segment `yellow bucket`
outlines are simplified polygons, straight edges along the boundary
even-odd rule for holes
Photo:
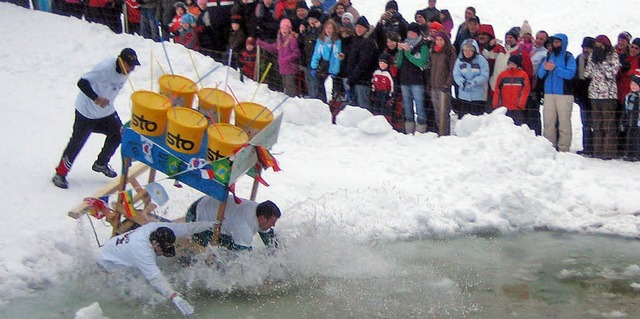
[[[225,123],[218,124],[213,124],[208,127],[207,132],[208,140],[207,153],[206,157],[208,161],[214,161],[224,157],[232,156],[235,150],[244,145],[248,142],[250,136],[240,128],[231,124]]]
[[[194,110],[186,108],[175,107],[167,111],[168,122],[165,140],[166,144],[173,150],[186,154],[194,154],[199,152],[204,134],[207,127],[208,123],[202,114]]]
[[[264,128],[273,121],[273,114],[269,109],[259,104],[251,102],[241,102],[234,107],[235,113],[235,125],[245,130],[249,135],[251,137],[255,136],[258,132]]]
[[[193,81],[185,77],[177,75],[165,74],[158,79],[161,94],[171,99],[173,106],[178,106],[192,108],[194,97],[197,91],[197,86]]]
[[[132,129],[142,135],[149,136],[159,136],[164,134],[167,120],[167,110],[171,108],[171,104],[168,98],[160,94],[154,92],[141,90],[131,94],[132,105],[132,113],[130,125]]]
[[[202,113],[208,116],[210,111],[216,123],[230,123],[231,114],[235,103],[235,101],[232,95],[224,91],[213,88],[203,88],[198,91],[197,95],[199,100],[199,107]],[[218,110],[220,114],[218,117]]]

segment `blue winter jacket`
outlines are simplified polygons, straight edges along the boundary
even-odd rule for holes
[[[466,39],[465,44],[468,40],[476,49],[476,54],[473,58],[470,63],[463,60],[464,57],[462,49],[453,67],[453,78],[458,86],[458,98],[467,101],[487,101],[487,95],[489,75],[489,65],[486,59],[479,53],[479,48],[475,40],[471,39]]]
[[[576,61],[572,54],[566,51],[568,43],[568,39],[565,34],[559,33],[550,38],[551,42],[555,38],[560,39],[562,43],[561,51],[557,54],[550,52],[547,57],[543,59],[537,71],[538,77],[544,80],[544,94],[573,95],[572,85],[571,83],[576,73]],[[555,69],[551,71],[544,70],[544,63],[548,61],[555,63]]]
[[[337,75],[340,70],[340,62],[339,55],[342,51],[342,43],[340,39],[338,39],[334,42],[328,37],[324,36],[317,39],[313,54],[311,59],[310,68],[313,69],[317,69],[321,58],[326,61],[329,61],[329,66],[328,73],[332,75]]]

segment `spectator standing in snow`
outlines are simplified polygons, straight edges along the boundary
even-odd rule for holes
[[[574,94],[575,102],[580,108],[582,128],[582,140],[583,150],[577,153],[589,156],[593,156],[593,125],[591,103],[589,98],[588,91],[591,79],[585,76],[585,71],[588,60],[593,51],[595,40],[593,37],[584,37],[582,44],[582,52],[576,59],[577,68],[575,82]]]
[[[389,62],[390,56],[386,53],[382,53],[378,59],[379,68],[374,71],[372,80],[373,102],[373,106],[372,113],[375,115],[383,115],[386,117],[390,117],[390,107],[387,107],[387,103],[390,102],[393,93],[394,83],[393,78],[389,70]]]
[[[413,134],[414,132],[423,133],[427,132],[427,118],[425,110],[425,81],[423,76],[425,68],[429,61],[429,49],[421,35],[420,28],[417,23],[411,23],[408,28],[407,37],[404,42],[398,44],[398,51],[396,59],[396,63],[398,68],[398,76],[403,99],[405,124],[405,134]]]
[[[385,11],[381,16],[380,20],[377,24],[371,36],[376,40],[378,48],[384,48],[386,41],[386,35],[391,31],[398,33],[402,39],[406,38],[407,28],[408,24],[407,22],[398,11],[398,3],[394,0],[386,2]]]
[[[341,62],[340,57],[342,50],[342,41],[340,40],[336,24],[333,20],[327,20],[324,25],[322,33],[317,37],[310,63],[310,80],[309,87],[311,98],[316,98],[326,103],[327,100],[325,87],[324,83],[329,75],[333,80],[340,71]],[[339,84],[337,80],[333,82],[334,87]]]
[[[591,100],[594,136],[593,142],[594,150],[594,156],[603,159],[611,159],[617,157],[617,131],[618,127],[616,118],[617,98],[617,94],[616,75],[620,66],[619,58],[614,49],[608,37],[604,35],[599,35],[595,40],[593,52],[590,56],[585,71],[585,77],[592,78],[588,89],[590,101]]]
[[[447,35],[444,31],[439,31],[434,38],[434,43],[429,56],[431,62],[430,73],[430,80],[429,82],[431,94],[431,99],[435,114],[436,124],[439,136],[450,135],[450,129],[451,93],[451,87],[453,83],[453,69],[457,56],[455,48],[451,44]]]
[[[349,75],[349,85],[353,90],[353,98],[356,105],[369,110],[371,109],[370,94],[371,93],[370,82],[373,73],[376,67],[377,51],[375,40],[366,36],[371,26],[365,16],[361,16],[356,23],[356,35],[353,40],[350,50],[347,54],[347,71]]]
[[[548,56],[541,64],[537,72],[538,77],[544,80],[544,108],[543,115],[544,137],[548,139],[557,150],[561,152],[568,152],[570,149],[572,136],[571,121],[571,113],[574,100],[572,82],[576,72],[576,61],[572,54],[566,50],[568,43],[568,39],[565,34],[559,33],[550,38],[552,49]]]
[[[462,44],[462,51],[458,56],[453,69],[453,77],[458,87],[458,100],[456,101],[457,107],[456,112],[460,120],[465,114],[480,115],[484,112],[487,97],[489,74],[489,65],[485,58],[479,53],[479,49],[475,40],[471,39],[467,39]]]
[[[56,173],[52,180],[55,186],[65,189],[69,186],[66,177],[75,159],[89,137],[94,132],[106,135],[105,143],[92,167],[93,170],[111,178],[117,177],[117,173],[111,169],[108,163],[115,152],[121,141],[122,123],[117,113],[113,102],[126,81],[128,74],[134,70],[136,66],[140,65],[135,50],[125,47],[117,58],[111,58],[103,61],[81,77],[77,84],[81,92],[77,95],[75,110],[75,118],[72,135],[68,144],[56,169]]]
[[[507,116],[511,117],[516,125],[520,125],[525,123],[525,118],[526,102],[528,98],[530,89],[529,75],[522,69],[522,61],[523,57],[520,55],[512,55],[509,57],[507,69],[498,75],[493,101],[493,107],[496,108],[503,106],[507,108]]]
[[[198,36],[195,27],[196,23],[196,19],[193,15],[189,13],[185,13],[180,20],[180,27],[176,33],[174,40],[176,44],[177,43],[184,45],[186,48],[198,51],[200,49],[198,40]]]
[[[245,42],[245,49],[241,50],[239,56],[238,65],[243,75],[255,81],[256,80],[255,75],[256,60],[257,52],[255,44],[255,39],[252,37],[248,37]]]
[[[299,60],[301,55],[297,40],[292,30],[292,25],[289,19],[283,18],[280,23],[279,32],[275,43],[271,43],[265,42],[260,39],[257,40],[257,45],[272,53],[277,54],[279,69],[283,81],[284,91],[288,96],[293,97],[298,95],[296,77],[299,65]]]
[[[623,130],[626,134],[626,138],[627,144],[625,145],[624,160],[636,161],[640,160],[640,74],[637,73],[631,76],[630,91],[625,97],[625,112],[623,116],[621,125]]]

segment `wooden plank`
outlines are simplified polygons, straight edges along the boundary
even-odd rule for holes
[[[106,185],[98,191],[91,196],[97,198],[110,194],[118,190],[121,185],[121,180],[115,180]],[[86,208],[87,208],[87,204],[83,201],[68,212],[68,216],[69,216],[75,219],[82,217]],[[149,167],[141,163],[137,163],[133,168],[129,170],[128,174],[129,180],[136,177],[140,175],[149,169]]]
[[[218,244],[221,225],[224,218],[224,214],[226,207],[226,201],[224,201],[220,203],[217,216],[218,223],[214,226],[213,236],[210,245],[215,246]]]

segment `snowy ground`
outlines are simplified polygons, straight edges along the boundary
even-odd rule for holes
[[[395,133],[383,119],[349,107],[339,116],[339,125],[331,125],[328,108],[315,100],[289,99],[282,107],[285,117],[278,143],[274,148],[283,171],[263,176],[273,186],[259,189],[258,200],[272,199],[285,213],[276,228],[289,242],[330,232],[360,242],[442,236],[488,231],[511,231],[543,228],[640,238],[640,199],[640,164],[587,159],[572,153],[556,153],[547,141],[523,127],[517,127],[501,113],[467,118],[457,124],[457,136],[438,138],[432,134],[409,136]],[[1,210],[0,261],[0,299],[6,302],[44,282],[55,281],[61,273],[72,270],[84,257],[81,252],[98,251],[88,222],[67,218],[67,211],[110,180],[89,169],[104,140],[99,135],[92,136],[75,163],[69,178],[70,188],[64,191],[53,186],[50,180],[71,131],[78,77],[102,59],[116,56],[123,47],[135,48],[143,65],[131,75],[132,87],[127,84],[115,103],[122,119],[130,118],[130,92],[140,89],[157,89],[155,82],[161,68],[170,70],[161,45],[138,37],[112,34],[106,27],[0,3],[0,25],[6,46],[0,53],[0,84],[5,88],[0,127],[3,138]],[[613,4],[600,1],[563,1],[561,10],[555,0],[468,3],[463,1],[441,1],[453,14],[457,26],[466,5],[475,5],[483,23],[492,23],[498,35],[527,18],[535,30],[546,29],[549,33],[564,32],[570,37],[569,49],[577,54],[582,36],[607,32],[612,41],[621,30],[640,31],[626,1]],[[159,214],[171,218],[180,217],[191,202],[202,195],[187,187],[178,190],[164,181],[172,201],[159,209]],[[167,49],[174,72],[194,79],[198,78],[185,48],[167,43]],[[354,6],[374,24],[387,1],[353,0]],[[232,71],[228,81],[240,100],[249,100],[256,89],[255,83],[242,84]],[[256,101],[274,109],[284,96],[261,87]],[[401,1],[399,10],[411,21],[415,10],[426,7],[426,1]],[[192,54],[201,76],[218,64],[198,54]],[[210,88],[225,80],[226,73],[221,67],[202,82]],[[250,181],[242,179],[238,186],[239,195],[249,196]],[[104,242],[111,230],[98,223],[98,235]],[[121,166],[116,155],[111,163],[118,171]],[[578,127],[574,127],[574,142],[579,141]]]

